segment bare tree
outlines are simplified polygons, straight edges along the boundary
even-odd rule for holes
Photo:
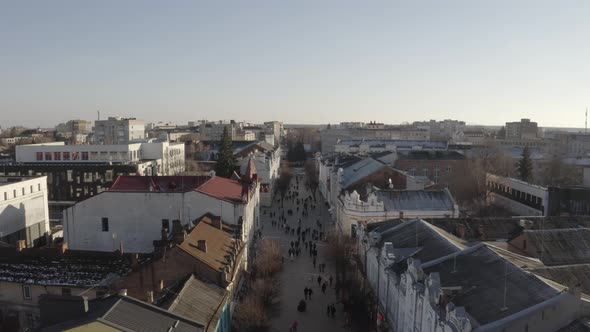
[[[280,245],[278,241],[269,239],[263,239],[260,243],[255,265],[257,278],[268,278],[273,277],[280,271],[282,267],[281,252]]]
[[[268,331],[270,327],[270,322],[263,303],[259,296],[254,293],[249,293],[237,307],[234,317],[239,331],[252,332],[261,332]]]
[[[562,159],[558,155],[553,155],[546,168],[542,171],[540,184],[547,186],[568,186],[578,184],[580,180],[575,166],[565,164]]]
[[[304,167],[305,172],[306,176],[306,180],[307,184],[312,192],[312,193],[315,198],[316,191],[319,185],[318,172],[317,166],[315,160],[309,160],[305,162]]]
[[[277,184],[277,189],[280,193],[282,198],[285,196],[288,190],[291,180],[293,176],[288,164],[284,163],[282,164]]]

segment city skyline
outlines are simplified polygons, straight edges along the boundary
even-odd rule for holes
[[[585,41],[590,25],[585,18],[590,5],[570,0],[558,8],[548,1],[472,3],[468,1],[432,2],[405,4],[375,1],[369,3],[341,2],[256,3],[234,2],[230,4],[178,2],[173,7],[151,2],[103,2],[84,5],[71,0],[48,3],[5,3],[0,6],[0,39],[3,45],[0,55],[0,106],[3,117],[2,126],[50,127],[73,118],[96,119],[96,110],[100,110],[103,118],[116,115],[137,117],[149,122],[230,119],[260,122],[271,120],[302,124],[321,124],[351,121],[396,123],[449,118],[480,125],[502,125],[506,122],[528,117],[543,127],[584,127],[587,89],[590,84],[590,70],[586,64],[590,51]]]

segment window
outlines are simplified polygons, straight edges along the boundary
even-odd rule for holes
[[[74,152],[73,151],[71,160],[79,160],[80,156],[79,157],[79,152]]]
[[[4,192],[4,200],[8,200],[8,196],[7,192]]]
[[[81,156],[82,155],[81,159],[84,160],[88,160],[88,152],[82,152]]]
[[[25,193],[25,189],[23,186],[22,190],[22,194],[24,197]]]
[[[61,293],[62,291],[62,295],[71,296],[72,294],[71,289],[69,288],[62,288]]]
[[[101,152],[100,153],[100,160],[107,160],[107,152],[103,151]]]
[[[98,160],[98,152],[91,152],[90,154],[91,158],[89,159],[94,160]]]
[[[52,153],[50,152],[46,152],[45,155],[45,160],[51,161],[52,159]]]
[[[447,166],[446,170],[447,174],[450,174],[452,170],[451,166]]]
[[[38,184],[38,191],[41,191],[41,184]]]
[[[104,232],[108,232],[109,230],[109,223],[108,218],[103,217],[101,220],[102,224],[102,231]]]
[[[30,189],[30,193],[33,193],[33,187],[31,184]]]
[[[43,159],[43,152],[37,152],[36,155],[36,160],[38,161],[42,161]]]
[[[17,196],[17,191],[15,188],[13,191],[13,198],[16,198]]]
[[[70,152],[63,152],[63,160],[70,160]]]
[[[54,152],[54,160],[61,160],[61,152]]]
[[[162,219],[162,228],[167,230],[167,232],[170,230],[169,225],[169,219]]]
[[[23,285],[23,298],[26,300],[31,300],[32,298],[32,294],[31,287],[28,285]]]

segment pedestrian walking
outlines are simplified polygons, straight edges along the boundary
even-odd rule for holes
[[[327,305],[326,315],[329,317],[331,316],[331,305]]]
[[[333,278],[330,274],[329,281],[330,288],[332,286]]]
[[[331,316],[334,317],[335,317],[335,313],[336,311],[335,306],[333,303],[331,306]]]
[[[322,284],[322,291],[325,295],[326,288],[327,286],[325,282]]]
[[[316,260],[314,257],[313,262],[313,266],[315,270],[316,264]]]
[[[308,292],[309,300],[310,300],[312,299],[313,289],[311,288],[309,288]]]
[[[319,287],[320,285],[322,280],[321,276],[318,276],[317,280],[318,284]]]
[[[304,289],[304,297],[306,301],[308,298],[308,292],[309,290],[306,286]]]

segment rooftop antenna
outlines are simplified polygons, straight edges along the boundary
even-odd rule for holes
[[[507,294],[507,284],[508,266],[508,262],[505,262],[505,267],[504,282],[504,286],[503,303],[503,307],[499,310],[504,311],[508,310],[508,308],[506,304]]]
[[[100,112],[98,109],[97,112],[98,121],[100,121]]]
[[[585,133],[587,133],[587,120],[588,112],[588,108],[586,108],[585,117]]]

